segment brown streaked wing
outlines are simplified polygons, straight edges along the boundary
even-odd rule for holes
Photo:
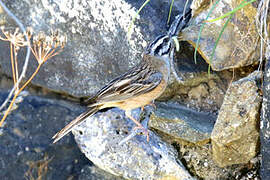
[[[91,106],[101,104],[108,102],[116,102],[125,100],[132,97],[135,97],[141,94],[146,93],[158,86],[162,79],[162,73],[155,71],[150,67],[143,63],[138,66],[133,68],[129,71],[124,74],[113,80],[106,86],[99,91],[95,97],[96,99],[96,103],[94,104],[88,104]]]

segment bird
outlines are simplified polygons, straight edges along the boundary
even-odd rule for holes
[[[107,108],[117,107],[125,111],[125,115],[137,125],[135,128],[142,130],[143,134],[147,137],[147,141],[149,141],[149,134],[147,129],[137,120],[131,115],[131,110],[151,104],[164,92],[168,84],[171,66],[170,60],[173,56],[175,47],[175,43],[172,37],[177,35],[179,31],[185,27],[190,17],[190,11],[188,15],[178,18],[173,22],[174,26],[169,29],[168,33],[159,36],[151,43],[147,47],[143,55],[141,62],[136,66],[132,68],[125,73],[115,78],[102,88],[95,94],[85,101],[88,109],[73,120],[61,130],[52,137],[54,144],[58,141],[72,130],[76,126],[82,122],[88,117],[92,116],[100,110]]]

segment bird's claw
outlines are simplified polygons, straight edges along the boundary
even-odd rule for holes
[[[141,134],[141,133],[146,136],[147,140],[148,143],[149,141],[149,136],[148,123],[150,118],[149,116],[145,116],[147,117],[141,122],[141,126],[134,127],[131,131],[131,133],[125,138],[121,141],[120,141],[119,145],[121,145],[125,143],[137,135],[137,134]]]
[[[149,133],[148,129],[142,126],[138,126],[132,129],[134,130],[131,130],[137,132],[137,134],[141,133],[146,136],[147,140],[148,143],[149,141]]]
[[[147,141],[149,141],[149,134],[148,130],[143,127],[136,127],[134,128],[133,128],[130,134],[125,138],[121,141],[120,141],[119,145],[121,145],[125,143],[134,137],[138,134],[147,132],[146,137],[147,135]]]

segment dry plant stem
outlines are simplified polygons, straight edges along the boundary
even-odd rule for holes
[[[25,75],[28,65],[30,54],[30,48],[28,45],[27,50],[27,52],[24,63],[22,71],[19,78],[18,79],[16,83],[10,92],[8,96],[4,102],[0,107],[0,112],[2,111],[5,106],[6,106],[13,94],[16,88],[17,90],[19,86],[19,84],[21,81],[25,76]],[[4,10],[16,23],[24,34],[25,38],[26,38],[27,42],[31,42],[30,41],[27,35],[26,36],[26,31],[23,25],[17,17],[11,12],[9,10],[2,1],[3,0],[0,0],[0,5]]]
[[[265,37],[267,37],[267,41],[269,44],[269,39],[267,27],[267,20],[268,14],[269,4],[269,0],[266,0],[265,3],[266,7],[265,8],[265,12],[264,25],[264,29]]]
[[[14,46],[14,50],[15,64],[15,80],[17,84],[18,77],[19,79],[18,75],[19,77],[18,68],[17,54],[17,51],[15,47]],[[16,90],[20,89],[19,88],[19,83],[18,86],[15,87],[17,87]]]
[[[8,109],[6,110],[4,115],[0,122],[0,127],[1,127],[3,123],[10,111],[15,101],[15,100],[22,90],[28,85],[38,72],[42,64],[43,63],[39,64],[37,68],[30,78],[27,81],[17,92],[16,90],[13,98],[10,104],[9,105]]]
[[[187,6],[189,2],[189,0],[187,0],[184,7],[183,14],[184,20],[185,18],[185,17]]]
[[[15,46],[10,42],[10,48],[11,60],[12,70],[14,85],[17,83],[18,77],[18,70],[17,55],[17,51]],[[20,89],[19,88],[17,85],[16,90]]]
[[[230,87],[234,79],[235,75],[235,69],[233,67],[232,72],[232,78],[230,82],[228,87]]]
[[[262,61],[266,54],[264,54],[265,52],[265,45],[268,46],[269,46],[269,40],[267,26],[267,21],[269,5],[269,0],[260,1],[260,2],[258,6],[257,14],[256,19],[256,23],[257,31],[261,39],[260,44],[260,63],[258,69],[262,69],[261,68]]]
[[[48,169],[48,165],[53,158],[52,156],[49,160],[47,155],[46,153],[44,159],[40,160],[39,160],[35,162],[30,161],[28,165],[29,167],[28,171],[24,174],[25,179],[34,180],[42,180],[45,174],[46,176]],[[33,173],[33,171],[36,167],[37,169],[37,176],[38,177],[34,178]]]
[[[261,42],[260,47],[260,63],[259,67],[261,65],[263,57],[263,43],[264,45],[263,40],[264,39],[262,33],[263,29],[263,25],[262,21],[263,21],[264,12],[261,13],[260,24],[260,33],[262,37],[261,38],[260,44]],[[264,4],[263,5],[264,7]]]
[[[14,84],[16,84],[16,80],[15,71],[14,65],[13,52],[13,46],[11,42],[10,44],[10,50],[11,60],[12,72]]]

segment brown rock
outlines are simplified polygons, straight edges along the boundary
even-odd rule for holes
[[[205,97],[210,93],[208,92],[209,88],[205,83],[202,84],[199,85],[199,86],[192,88],[189,92],[189,97],[197,99],[200,99],[201,97]]]
[[[212,54],[212,51],[220,33],[228,17],[222,19],[214,22],[210,22],[206,23],[202,31],[198,51],[204,58],[206,62],[210,64],[213,70],[218,71],[231,68],[236,68],[246,66],[258,61],[260,53],[258,44],[259,38],[254,21],[254,17],[256,16],[257,9],[251,3],[234,14],[225,29],[217,45],[212,61],[210,63],[210,58]],[[195,0],[192,5],[194,17],[192,25],[184,30],[182,34],[182,38],[190,43],[195,47],[202,22],[204,21],[213,4],[206,1],[199,0]],[[217,18],[234,9],[243,1],[241,0],[233,0],[228,3],[229,1],[221,0],[212,12],[208,20]],[[200,4],[202,8],[198,8]]]
[[[257,151],[259,136],[259,131],[258,127],[259,121],[259,111],[261,104],[262,99],[258,92],[259,88],[257,84],[260,80],[261,77],[260,72],[256,71],[247,77],[232,83],[227,91],[216,122],[211,137],[213,149],[213,158],[221,168],[222,167],[234,164],[246,163],[252,158],[256,155]]]

